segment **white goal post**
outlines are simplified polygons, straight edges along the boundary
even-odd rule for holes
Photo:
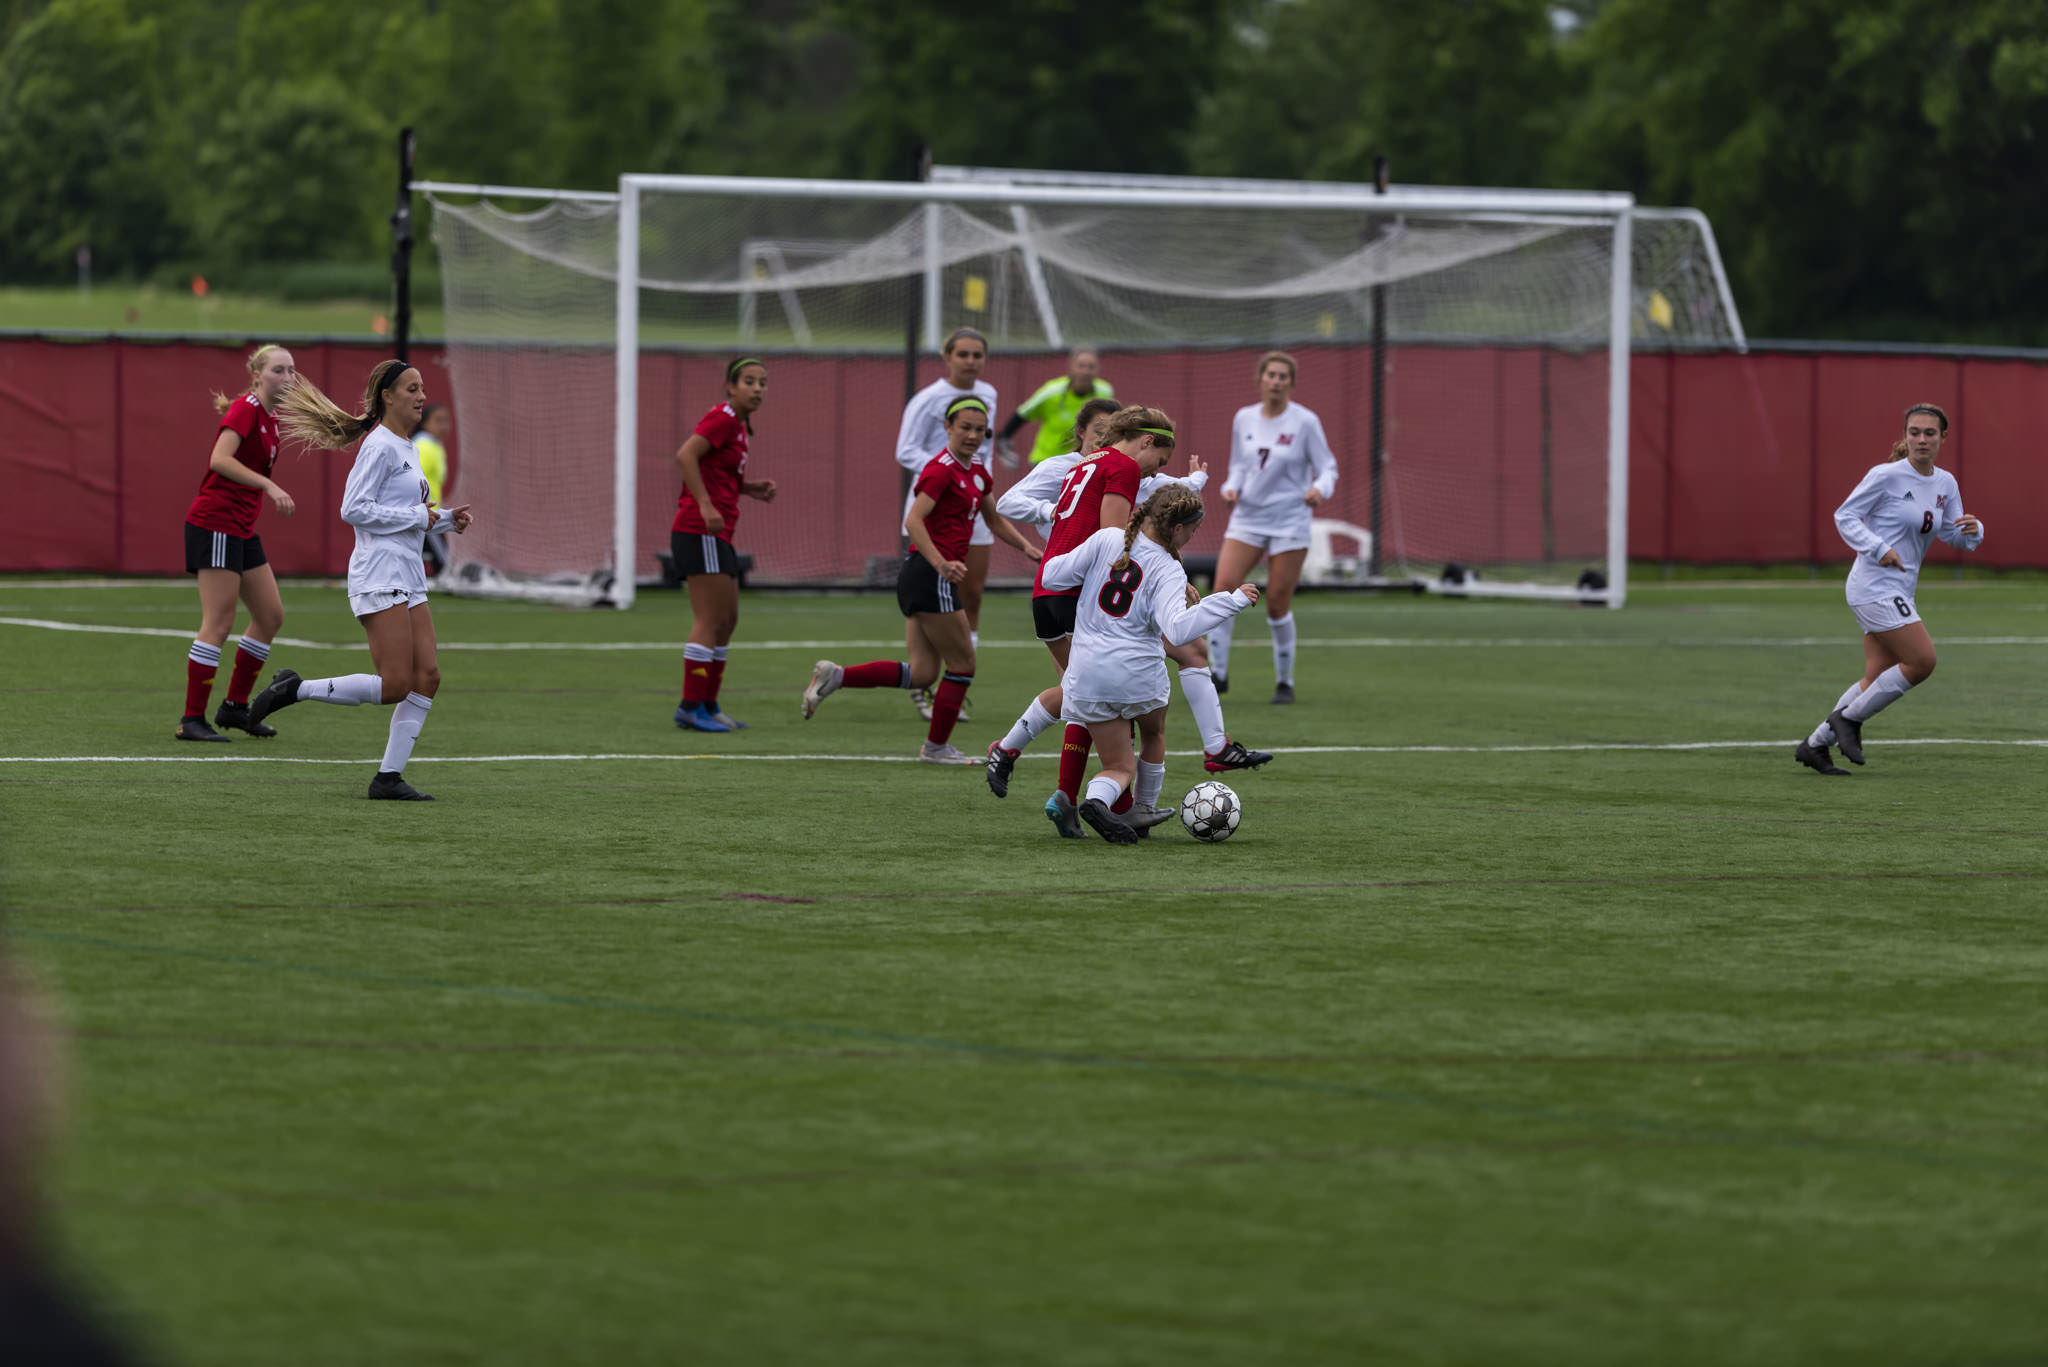
[[[675,490],[642,489],[701,411],[722,396],[704,372],[738,351],[766,353],[781,394],[798,392],[803,435],[772,398],[759,442],[764,473],[797,472],[806,530],[772,531],[779,518],[743,505],[772,582],[858,582],[862,558],[894,551],[892,433],[907,337],[927,359],[949,326],[966,322],[989,331],[999,358],[1087,342],[1115,358],[1121,394],[1178,412],[1214,452],[1250,379],[1213,380],[1218,365],[1277,346],[1304,354],[1303,400],[1323,413],[1353,497],[1377,465],[1389,473],[1388,556],[1418,584],[1455,592],[1626,602],[1629,365],[1633,344],[1741,347],[1743,339],[1709,229],[1692,210],[1643,210],[1624,194],[1130,177],[938,167],[925,183],[626,174],[615,195],[415,181],[435,204],[464,467],[502,465],[505,501],[547,509],[549,529],[479,544],[470,585],[630,606]],[[608,484],[607,517],[561,505],[560,485],[578,478],[513,409],[537,382],[603,374],[612,402],[573,420],[581,485]],[[1333,409],[1357,419],[1362,365],[1388,384],[1388,434],[1376,452],[1338,438]],[[1473,454],[1472,412],[1485,407],[1495,428],[1490,465]],[[1489,523],[1462,510],[1478,480],[1499,485]],[[1369,319],[1395,359],[1358,359]],[[1411,571],[1432,561],[1472,567],[1461,583]],[[604,427],[610,450],[602,481],[590,449]],[[506,213],[490,199],[542,200],[541,210]],[[1540,423],[1540,492],[1526,456]],[[841,368],[828,388],[814,373],[824,360]],[[845,522],[825,546],[824,518]]]

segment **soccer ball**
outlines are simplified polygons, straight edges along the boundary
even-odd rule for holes
[[[1238,828],[1242,812],[1241,800],[1231,788],[1218,781],[1206,781],[1198,784],[1187,793],[1180,807],[1180,816],[1187,831],[1198,840],[1213,843],[1228,839]]]

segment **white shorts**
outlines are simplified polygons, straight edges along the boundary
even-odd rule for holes
[[[995,536],[987,524],[985,517],[977,512],[970,539],[970,546],[992,546],[995,541]]]
[[[429,598],[424,590],[410,590],[402,588],[384,588],[348,595],[352,613],[360,618],[401,605],[409,609],[426,604]]]
[[[1912,600],[1901,597],[1891,597],[1864,603],[1851,603],[1849,607],[1864,632],[1870,634],[1882,633],[1923,621]]]
[[[1116,720],[1131,720],[1161,709],[1168,704],[1166,695],[1142,702],[1116,702],[1078,698],[1071,695],[1063,695],[1061,722],[1084,725],[1104,723]]]
[[[1256,529],[1241,523],[1234,514],[1224,533],[1225,537],[1253,547],[1269,555],[1308,549],[1311,537],[1308,525],[1305,521],[1299,528],[1279,531]]]

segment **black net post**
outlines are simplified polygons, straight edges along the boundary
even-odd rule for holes
[[[1369,496],[1368,529],[1372,535],[1367,568],[1368,577],[1379,577],[1383,561],[1383,489],[1386,350],[1386,286],[1382,283],[1372,285],[1370,406],[1369,421]],[[1380,155],[1374,158],[1374,188],[1376,194],[1386,194],[1389,183],[1389,164],[1386,156]],[[1369,228],[1369,239],[1376,239],[1384,229],[1376,215]]]
[[[411,260],[413,244],[412,184],[416,143],[413,129],[408,127],[401,130],[399,137],[399,178],[394,210],[390,216],[394,244],[392,262],[395,291],[393,339],[395,357],[408,362],[412,316],[411,281]]]
[[[918,365],[919,333],[922,325],[923,303],[922,293],[924,282],[921,274],[906,275],[905,290],[904,379],[904,402],[906,406],[918,391]],[[907,179],[915,183],[930,180],[932,160],[930,148],[924,140],[918,139],[911,144]],[[903,469],[900,473],[900,493],[907,500],[914,477],[912,472]],[[908,538],[899,526],[899,554],[908,554]]]

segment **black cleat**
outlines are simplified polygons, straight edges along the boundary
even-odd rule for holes
[[[1234,740],[1230,740],[1222,750],[1205,756],[1204,769],[1209,772],[1220,772],[1230,770],[1253,770],[1269,762],[1275,757],[1271,753],[1250,750]]]
[[[1827,718],[1843,757],[1860,766],[1865,763],[1860,736],[1860,722],[1849,719],[1838,709]]]
[[[247,718],[251,724],[260,723],[271,713],[298,702],[297,688],[302,681],[297,673],[289,669],[280,669],[274,674],[270,683],[253,697],[248,705]]]
[[[1006,798],[1011,774],[1018,757],[1018,752],[1003,749],[1000,739],[990,744],[985,763],[985,775],[989,787],[997,798]]]
[[[174,734],[174,738],[187,741],[228,743],[230,738],[218,733],[207,724],[203,716],[184,716]]]
[[[1212,681],[1219,696],[1225,694],[1229,691],[1229,681],[1227,675],[1212,670]]]
[[[1271,699],[1271,704],[1293,704],[1296,700],[1294,686],[1290,683],[1283,682],[1276,685],[1276,689]]]
[[[433,797],[414,788],[404,780],[401,773],[379,771],[369,785],[367,797],[372,800],[433,801]]]
[[[224,700],[217,709],[214,719],[214,725],[225,729],[229,728],[242,730],[255,737],[271,737],[277,734],[276,729],[261,722],[251,720],[249,703],[238,703]]]
[[[1794,755],[1797,761],[1823,775],[1836,776],[1847,776],[1850,772],[1834,764],[1828,747],[1824,745],[1816,748],[1803,739],[1795,746]]]
[[[1101,799],[1087,799],[1080,807],[1079,814],[1083,820],[1109,843],[1121,845],[1135,844],[1139,837],[1138,832],[1116,814]]]

